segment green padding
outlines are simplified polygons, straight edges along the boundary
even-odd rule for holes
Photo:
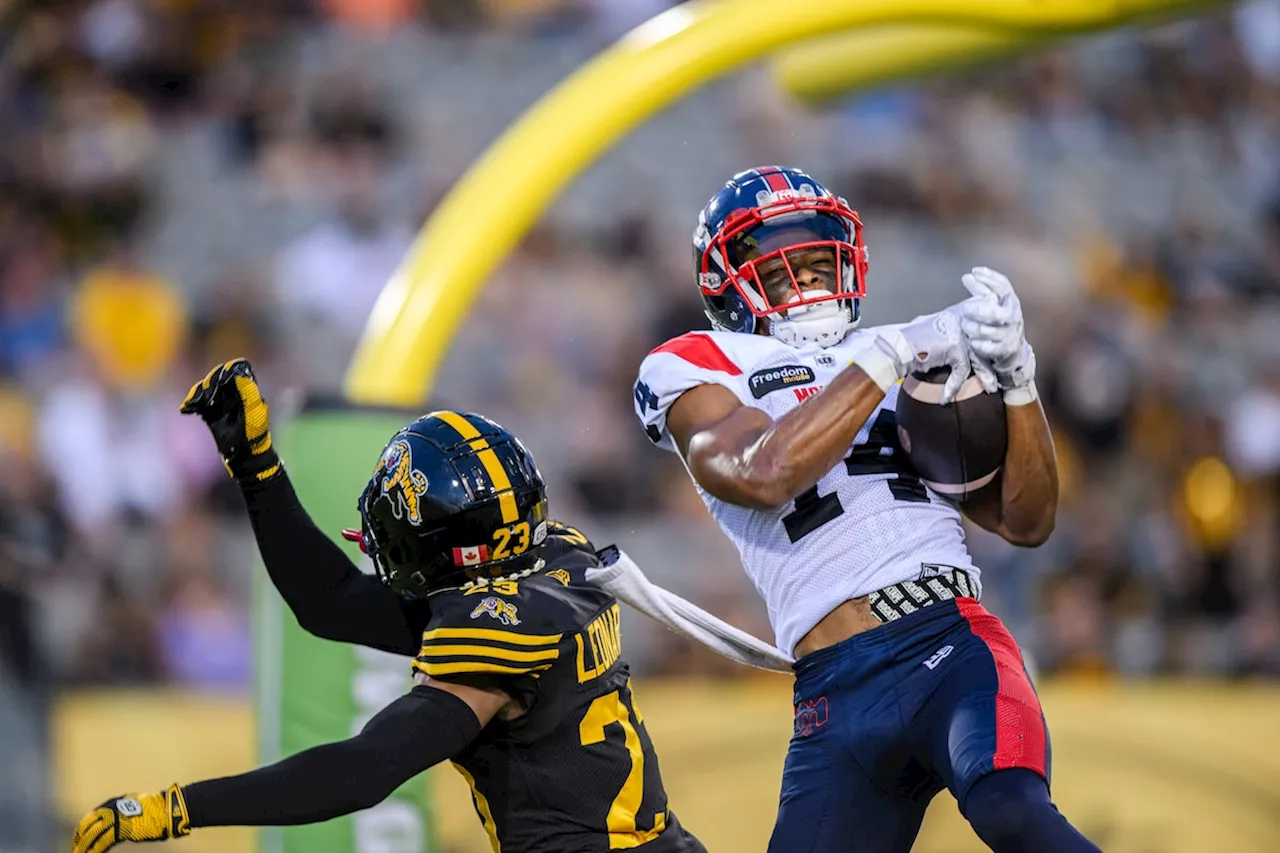
[[[259,753],[263,764],[322,743],[344,739],[358,731],[369,717],[412,686],[408,659],[319,639],[302,631],[259,565],[255,586],[255,635]],[[341,529],[360,525],[355,503],[389,437],[421,413],[379,409],[313,407],[275,430],[275,440],[297,492],[314,521],[344,547],[361,568],[372,569],[357,547],[340,539]],[[417,777],[373,810],[311,826],[264,829],[261,838],[261,853],[426,853],[434,848],[425,777]]]

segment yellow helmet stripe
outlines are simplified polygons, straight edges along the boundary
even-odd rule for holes
[[[434,411],[429,416],[443,421],[459,433],[464,440],[471,440],[479,437],[479,432],[471,423],[457,413],[450,411]]]
[[[508,475],[496,454],[469,421],[452,411],[436,411],[429,415],[441,420],[458,432],[461,438],[469,442],[489,476],[498,494],[503,523],[510,524],[520,520],[515,496]]]

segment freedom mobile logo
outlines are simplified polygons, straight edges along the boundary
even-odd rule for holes
[[[758,371],[752,374],[749,379],[749,387],[754,398],[759,399],[774,391],[800,386],[814,382],[816,377],[813,370],[807,366],[799,365],[787,365],[779,367]]]

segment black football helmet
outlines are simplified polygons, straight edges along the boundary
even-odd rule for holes
[[[437,411],[418,419],[395,434],[382,452],[373,475],[359,499],[362,530],[343,532],[371,557],[379,578],[403,597],[414,601],[434,591],[482,578],[502,577],[536,569],[547,533],[546,485],[529,451],[511,432],[478,414]]]

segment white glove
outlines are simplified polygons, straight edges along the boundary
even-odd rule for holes
[[[985,267],[976,267],[962,278],[962,282],[973,296],[960,304],[960,321],[968,346],[975,373],[989,393],[998,389],[1004,392],[1005,403],[1012,405],[1023,405],[1037,399],[1034,382],[1035,370],[1035,354],[1025,338],[1023,317],[1020,302],[1008,278],[1000,273]]]
[[[925,372],[938,367],[949,367],[951,372],[944,386],[940,401],[944,405],[950,403],[970,373],[970,358],[959,321],[960,306],[953,306],[938,313],[921,316],[902,326],[881,329],[873,345],[853,359],[885,390],[909,372]]]

